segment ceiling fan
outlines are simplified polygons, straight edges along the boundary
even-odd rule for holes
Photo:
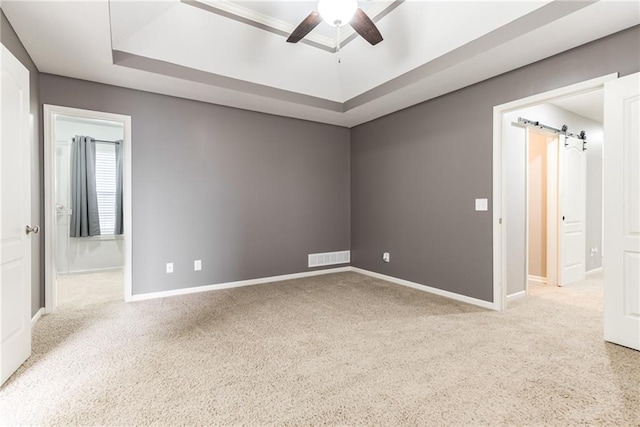
[[[339,33],[340,27],[348,24],[362,37],[372,45],[376,45],[384,39],[373,22],[362,9],[358,8],[358,0],[318,0],[317,11],[312,11],[294,30],[286,41],[292,43],[297,43],[313,30],[323,20],[328,24],[338,28],[338,43],[337,50],[339,50]]]

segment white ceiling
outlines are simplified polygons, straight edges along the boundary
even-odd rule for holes
[[[582,116],[602,123],[604,119],[604,108],[603,89],[593,91],[560,99],[551,103],[554,105]]]
[[[491,77],[640,23],[640,3],[635,1],[564,2],[554,1],[404,1],[386,14],[382,12],[393,2],[361,1],[361,7],[370,14],[386,40],[373,47],[349,30],[341,37],[349,41],[338,54],[307,44],[286,44],[286,36],[316,6],[314,1],[230,1],[226,0],[116,1],[4,1],[1,6],[40,71],[219,104],[350,127]],[[335,44],[332,29],[322,22],[311,34],[312,39]]]

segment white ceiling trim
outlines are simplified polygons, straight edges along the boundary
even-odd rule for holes
[[[165,61],[121,51],[113,50],[113,61],[116,65],[167,76],[178,78],[182,80],[197,82],[209,85],[260,96],[265,98],[276,99],[288,102],[336,112],[344,112],[344,104],[321,98],[250,82],[200,70]]]
[[[179,1],[171,2],[174,6],[161,15],[150,14],[147,22],[132,21],[137,31],[130,31],[131,16],[146,16],[145,2],[111,2],[111,13],[113,49],[226,77],[251,83],[341,102],[344,97],[339,84],[339,67],[334,55],[310,46],[286,43],[283,36],[256,27]],[[296,15],[308,13],[307,5],[299,4]],[[128,37],[120,37],[124,33],[128,33]]]
[[[181,2],[210,12],[219,14],[228,18],[268,31],[286,38],[294,31],[298,24],[294,25],[248,8],[229,0],[180,0]],[[333,53],[337,50],[337,39],[312,32],[299,42]],[[375,23],[406,0],[396,0],[392,3],[374,3],[368,10],[368,15]],[[344,47],[358,35],[350,26],[344,26],[340,32],[340,46]]]
[[[467,41],[454,48],[443,52],[395,80],[391,78],[367,91],[341,99],[309,95],[301,102],[305,92],[288,89],[274,95],[273,91],[283,90],[268,82],[258,82],[262,91],[248,91],[216,84],[208,79],[223,75],[237,84],[252,83],[237,74],[199,68],[197,62],[181,64],[152,51],[137,51],[135,43],[130,50],[125,44],[152,20],[164,20],[161,25],[171,25],[171,14],[179,12],[182,7],[196,16],[200,12],[178,0],[168,3],[150,2],[154,8],[145,15],[124,11],[120,28],[111,26],[108,1],[88,2],[39,2],[3,1],[2,8],[18,35],[41,72],[244,109],[349,127],[354,126],[520,67],[640,23],[640,3],[599,1],[537,21],[537,25],[523,27],[523,21],[502,24],[502,29],[492,34],[474,35],[475,43]],[[301,61],[312,71],[323,65],[321,61],[330,56],[308,46],[290,46],[274,35],[260,38],[261,30],[212,14],[202,13],[202,20],[186,21],[196,29],[217,28],[218,20],[253,33],[242,40],[249,47],[245,54],[259,66],[269,59],[268,52],[256,40],[270,49],[286,45],[292,51],[300,51]],[[364,41],[356,41],[346,49],[343,65],[356,65],[370,70],[368,57],[350,55],[365,53],[377,60],[385,50],[368,51]],[[381,23],[382,29],[389,34],[411,28],[400,18],[410,12],[411,1]],[[136,66],[121,66],[115,59],[109,33],[116,30],[121,36],[115,48],[127,54],[132,62],[143,61]],[[163,75],[147,68],[152,61],[175,67]],[[166,33],[165,41],[171,41],[171,36],[182,36],[185,48],[197,31],[192,33]],[[352,78],[341,83],[351,88],[354,78],[361,78],[360,69],[346,69]],[[197,74],[194,79],[178,77],[176,66]],[[547,9],[570,8],[573,2],[554,2]],[[153,43],[154,32],[139,44]],[[421,52],[419,43],[405,52]],[[317,85],[316,80],[307,73],[303,78]],[[331,71],[331,67],[321,68],[323,75]],[[538,11],[524,20],[528,20],[545,11]],[[290,72],[279,75],[285,79],[291,78]],[[139,5],[140,11],[145,12],[147,8]]]
[[[228,0],[180,0],[184,3],[192,5],[201,4],[207,5],[214,12],[221,11],[231,15],[236,18],[242,18],[240,22],[250,23],[259,28],[276,30],[275,33],[281,35],[285,34],[288,36],[296,27],[286,22],[250,9]],[[336,46],[335,40],[320,34],[309,33],[306,37],[306,39],[334,50]]]
[[[113,49],[113,64],[154,73],[207,84],[284,101],[337,112],[347,112],[421,81],[426,81],[447,70],[452,71],[468,60],[491,50],[515,38],[541,27],[545,24],[566,16],[589,5],[585,2],[552,2],[447,53],[415,69],[394,78],[355,97],[342,102],[338,102],[243,80],[180,65],[144,55]],[[199,4],[210,0],[197,0]],[[233,4],[227,0],[221,3]]]

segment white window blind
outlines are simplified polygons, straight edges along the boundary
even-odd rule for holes
[[[102,235],[113,235],[115,228],[115,212],[116,178],[115,155],[115,144],[103,143],[96,143],[96,185],[100,225],[100,230]]]

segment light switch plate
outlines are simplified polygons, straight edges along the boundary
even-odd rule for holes
[[[478,211],[488,211],[488,199],[484,198],[480,199],[475,199],[475,210]]]

